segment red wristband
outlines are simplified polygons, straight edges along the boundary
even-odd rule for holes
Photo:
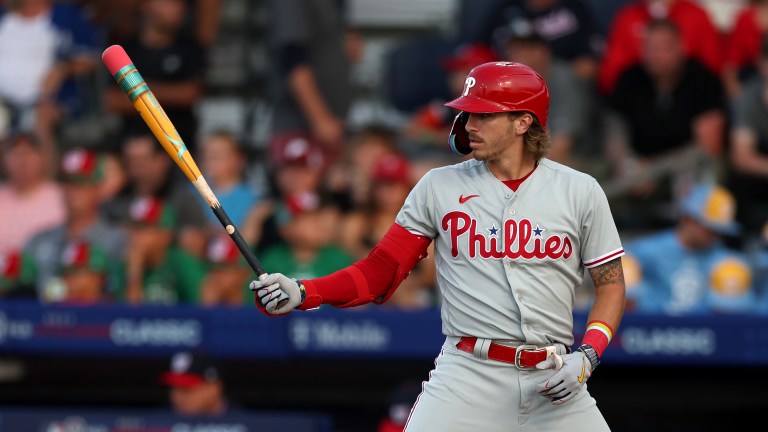
[[[599,356],[602,356],[602,354],[610,342],[613,336],[613,329],[606,323],[602,321],[594,320],[587,323],[586,331],[582,340],[582,344],[587,344],[593,347]]]

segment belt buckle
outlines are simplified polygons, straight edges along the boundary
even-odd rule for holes
[[[519,369],[532,369],[532,367],[523,366],[520,364],[521,358],[522,353],[526,351],[533,351],[539,349],[539,347],[535,345],[521,345],[516,348],[514,365]]]

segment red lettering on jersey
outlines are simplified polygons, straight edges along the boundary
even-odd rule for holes
[[[530,220],[526,219],[517,220],[511,219],[506,220],[503,225],[504,238],[501,245],[501,233],[491,235],[491,229],[477,229],[477,220],[460,211],[454,211],[446,214],[442,220],[442,229],[450,234],[451,240],[451,254],[454,258],[459,256],[459,239],[467,233],[466,252],[469,258],[481,257],[487,259],[491,258],[498,259],[502,258],[519,259],[569,259],[573,252],[573,248],[570,238],[566,235],[551,235],[544,237],[538,227],[535,231]]]
[[[458,256],[458,238],[470,229],[470,218],[466,213],[460,212],[450,212],[443,217],[442,226],[443,231],[447,231],[450,224],[450,234],[452,241],[451,255],[454,257]],[[462,225],[458,226],[461,219]]]

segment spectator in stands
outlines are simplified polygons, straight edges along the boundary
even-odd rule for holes
[[[148,132],[128,137],[122,144],[122,156],[126,171],[127,183],[121,192],[105,203],[102,209],[108,220],[117,223],[125,222],[128,218],[130,204],[138,197],[158,197],[173,207],[178,218],[177,225],[176,241],[181,248],[201,258],[205,252],[207,218],[198,202],[198,195],[189,185],[187,179],[180,179],[179,172],[160,144]]]
[[[105,252],[94,242],[74,241],[67,244],[59,258],[58,273],[61,278],[60,292],[44,292],[44,301],[50,301],[80,304],[87,304],[111,300],[108,291],[108,279],[110,274],[114,269],[114,265],[109,260]]]
[[[171,120],[190,151],[195,152],[196,146],[197,120],[194,108],[204,93],[203,77],[207,52],[192,38],[186,37],[182,31],[187,8],[185,0],[146,0],[141,3],[141,25],[136,36],[124,42],[123,46],[135,64],[140,65],[141,74]],[[121,120],[124,133],[135,130],[146,130],[146,126],[129,99],[119,87],[112,85],[105,89],[105,107]]]
[[[132,203],[129,210],[131,221],[128,247],[126,251],[124,289],[119,295],[131,303],[177,304],[182,303],[197,303],[200,298],[200,287],[205,274],[205,269],[202,261],[177,247],[172,240],[177,219],[175,208],[155,197],[138,197]]]
[[[116,44],[122,44],[136,35],[140,27],[142,1],[130,0],[76,0],[79,5],[88,10],[91,20],[102,28],[102,36],[107,45]],[[185,19],[185,34],[194,39],[205,48],[210,48],[217,39],[220,21],[221,7],[223,0],[188,0],[189,7]]]
[[[736,197],[739,206],[737,214],[745,229],[744,239],[753,238],[762,230],[763,225],[768,218],[768,124],[766,120],[768,113],[768,100],[766,96],[768,89],[768,43],[763,44],[759,65],[760,76],[747,84],[744,91],[734,100],[730,149],[730,185]]]
[[[338,235],[339,225],[339,211],[333,202],[315,193],[306,191],[289,194],[277,208],[276,219],[281,236],[286,243],[273,245],[263,253],[262,265],[271,273],[280,273],[289,272],[303,278],[315,277],[344,268],[353,262],[352,257],[339,246],[334,243]]]
[[[323,188],[326,169],[326,159],[323,154],[320,144],[307,133],[296,133],[294,134],[284,134],[274,140],[273,152],[270,156],[268,173],[270,182],[270,200],[246,222],[250,226],[245,230],[255,230],[254,236],[258,239],[255,248],[259,254],[283,240],[280,236],[275,212],[276,205],[290,195],[296,193],[316,193]]]
[[[457,112],[443,105],[447,101],[441,100],[434,100],[414,113],[403,129],[404,138],[410,142],[407,151],[415,157],[421,159],[428,157],[443,157],[445,154],[446,140]],[[499,56],[485,43],[470,43],[458,46],[453,55],[443,60],[442,67],[448,72],[448,86],[453,97],[458,97],[464,89],[465,79],[470,70],[479,64],[499,60]],[[416,147],[418,151],[411,151],[410,147]],[[438,151],[425,151],[434,149]]]
[[[170,370],[161,376],[161,381],[170,388],[170,401],[171,407],[176,414],[187,416],[219,416],[231,413],[232,407],[225,393],[225,387],[216,364],[211,358],[200,353],[180,352],[173,355],[170,366]]]
[[[739,95],[744,84],[752,78],[758,76],[758,64],[761,58],[764,38],[768,32],[768,0],[752,0],[750,5],[742,10],[737,16],[733,27],[727,36],[724,52],[723,79],[728,94],[732,97]]]
[[[0,299],[15,298],[23,298],[34,299],[38,297],[35,288],[35,276],[36,270],[33,261],[19,251],[7,252],[0,251]]]
[[[691,0],[635,0],[618,11],[614,19],[606,41],[606,48],[602,58],[598,80],[599,88],[603,94],[611,94],[623,72],[642,60],[644,51],[648,44],[646,40],[648,36],[646,28],[652,21],[668,20],[676,24],[679,29],[679,33],[684,53],[689,57],[698,61],[718,77],[721,69],[721,36],[704,9]]]
[[[17,133],[5,140],[2,147],[3,168],[8,178],[4,184],[0,183],[0,252],[7,251],[20,250],[29,239],[38,232],[61,223],[65,217],[65,209],[61,187],[51,180],[45,165],[46,158],[41,141],[32,133]]]
[[[396,154],[389,154],[377,160],[372,173],[373,184],[366,205],[345,217],[343,225],[342,243],[347,251],[356,259],[364,258],[392,224],[400,208],[404,202],[414,183],[411,176],[409,161],[403,156]]]
[[[737,243],[747,255],[753,275],[753,283],[756,293],[755,313],[768,314],[768,222],[765,222],[760,233],[754,233],[750,235],[743,234],[744,241]],[[740,210],[737,208],[737,217]]]
[[[689,177],[712,177],[716,174],[726,132],[724,92],[720,80],[697,61],[686,57],[680,32],[676,24],[667,20],[653,21],[647,26],[642,63],[625,70],[620,77],[615,90],[610,96],[610,104],[625,126],[625,139],[612,141],[608,151],[617,179],[627,179],[649,177],[635,184],[632,192],[635,197],[644,197],[663,207],[674,195],[674,183],[689,181]],[[656,180],[663,176],[672,176],[672,182],[659,184]],[[644,206],[650,212],[654,206]]]
[[[549,43],[554,57],[571,65],[577,76],[587,81],[593,81],[597,70],[597,56],[601,38],[588,7],[580,0],[509,0],[498,3],[499,7],[491,10],[486,24],[482,28],[490,33],[480,39],[493,46],[498,46],[502,52],[507,37],[506,32],[522,20],[530,22],[537,33]]]
[[[327,177],[327,186],[335,196],[335,199],[345,213],[367,206],[371,195],[372,179],[374,168],[378,161],[387,156],[399,153],[397,131],[389,126],[374,124],[369,124],[356,131],[350,141],[350,145],[346,150],[344,160],[332,168]],[[411,168],[415,176],[420,176],[421,165]]]
[[[269,211],[270,206],[252,189],[246,185],[243,178],[246,160],[241,147],[236,137],[228,132],[219,131],[210,134],[201,141],[201,168],[206,179],[235,226],[240,227],[241,233],[249,244],[258,243],[259,226],[258,221],[263,219],[265,213]],[[211,211],[207,203],[199,199],[204,211],[209,217],[210,224],[214,232],[219,232],[221,228],[220,222]]]
[[[55,155],[55,128],[64,119],[73,119],[85,110],[82,85],[78,84],[77,78],[88,76],[95,71],[98,57],[98,46],[94,31],[85,16],[76,6],[51,0],[17,0],[0,6],[0,101],[11,108],[15,118],[15,126],[36,131],[50,155]],[[50,168],[55,165],[52,156]]]
[[[383,157],[376,164],[373,171],[373,183],[368,205],[360,210],[353,212],[344,218],[341,243],[355,260],[366,257],[391,226],[414,184],[408,160],[403,156],[391,154]],[[434,305],[432,295],[436,282],[432,259],[432,251],[430,250],[426,259],[415,267],[410,277],[403,281],[398,291],[403,292],[393,294],[385,305],[403,308],[424,308]]]
[[[102,154],[83,148],[73,148],[65,153],[61,160],[60,177],[64,193],[63,201],[66,212],[66,219],[57,225],[34,236],[25,244],[24,251],[34,262],[38,270],[36,280],[37,289],[41,297],[47,296],[47,290],[59,290],[60,282],[56,274],[58,261],[68,243],[77,240],[85,241],[103,251],[107,256],[108,261],[117,262],[123,260],[126,243],[126,235],[123,230],[103,218],[99,210],[102,200],[100,191],[104,181],[105,160]],[[115,289],[114,281],[111,281],[110,289]]]
[[[722,242],[723,237],[738,234],[739,226],[735,220],[736,204],[732,194],[726,189],[715,184],[699,183],[687,194],[681,203],[679,221],[675,228],[630,241],[625,247],[627,253],[623,261],[628,263],[627,297],[629,310],[647,313],[685,314],[706,313],[735,313],[751,311],[754,300],[752,273],[746,258],[741,252],[729,249]]]
[[[350,78],[350,62],[346,48],[346,25],[342,2],[327,0],[316,1],[302,0],[270,0],[271,16],[268,38],[275,59],[277,84],[273,87],[276,91],[271,129],[275,140],[281,140],[284,133],[308,133],[321,144],[327,160],[332,163],[341,155],[346,141],[346,120],[352,99],[352,88]],[[274,144],[269,143],[270,152],[274,152]]]
[[[240,306],[253,303],[253,296],[248,288],[252,271],[232,240],[227,234],[221,233],[212,237],[208,247],[207,254],[208,272],[201,288],[201,303],[205,306],[215,306],[219,305]]]
[[[507,27],[500,29],[497,33],[497,38],[504,43],[504,60],[526,64],[545,78],[550,92],[550,108],[547,128],[550,133],[552,142],[547,158],[590,173],[595,172],[584,166],[591,155],[586,150],[590,148],[594,139],[593,131],[589,129],[591,118],[591,100],[589,88],[586,83],[580,80],[568,64],[554,56],[549,42],[537,32],[533,24],[525,18],[509,22]]]
[[[323,175],[327,168],[328,164],[322,152],[320,143],[307,134],[297,134],[285,134],[279,139],[274,140],[273,152],[270,159],[271,165],[271,171],[277,196],[284,197],[294,192],[317,191],[323,186]]]

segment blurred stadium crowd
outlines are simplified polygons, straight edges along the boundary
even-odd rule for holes
[[[173,121],[221,202],[268,270],[306,279],[328,274],[364,257],[390,225],[411,188],[428,169],[460,161],[450,153],[446,138],[455,113],[441,104],[462,92],[465,74],[478,63],[500,60],[525,62],[546,78],[551,91],[550,128],[553,144],[549,158],[596,176],[607,193],[628,254],[624,259],[630,313],[768,313],[768,44],[768,1],[686,0],[500,0],[432,2],[452,6],[452,21],[426,32],[361,25],[360,14],[377,2],[321,0],[139,0],[101,1],[3,0],[0,15],[0,88],[2,143],[0,181],[0,297],[35,298],[43,302],[230,305],[251,305],[252,297],[246,287],[253,275],[211,212],[180,173],[100,63],[100,53],[111,44],[122,44]],[[213,68],[239,68],[221,61],[220,36],[228,30],[222,17],[233,4],[261,17],[264,26],[248,31],[246,40],[264,48],[262,75],[244,67],[246,79],[228,89],[231,94],[260,99],[253,128],[231,127],[231,117],[219,124],[201,106],[224,91],[211,78]],[[440,298],[430,257],[417,268],[383,307],[418,309],[437,307]],[[359,85],[373,66],[383,78],[370,88]],[[576,297],[581,308],[590,305],[590,286],[584,285]],[[394,38],[385,51],[373,41],[383,33]],[[403,10],[415,1],[389,5]]]

